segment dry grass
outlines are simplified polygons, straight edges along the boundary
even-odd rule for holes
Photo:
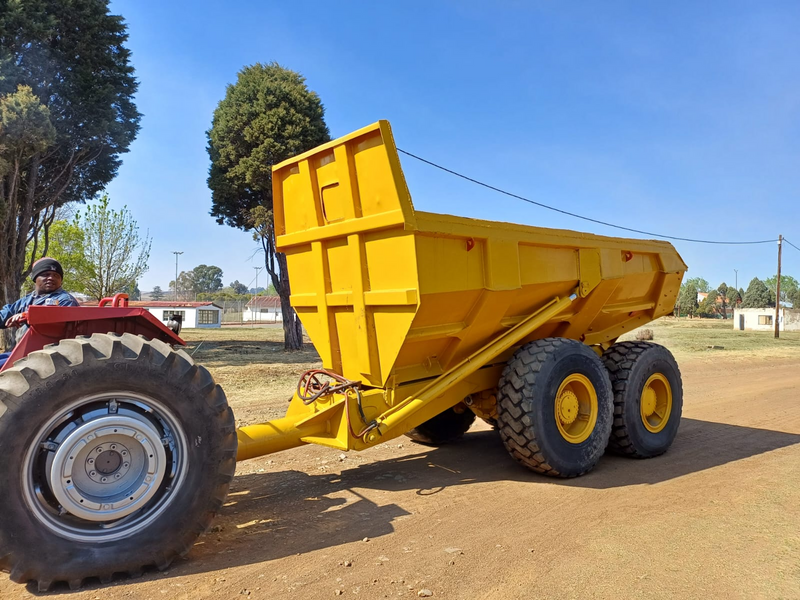
[[[205,366],[225,391],[240,426],[283,416],[298,380],[304,371],[322,365],[318,355],[311,343],[306,343],[303,350],[298,352],[285,352],[283,342],[283,329],[279,326],[262,326],[258,327],[226,327],[218,329],[191,329],[182,331],[182,336],[187,342],[187,351],[192,354],[195,361]]]
[[[734,359],[787,358],[800,358],[800,332],[782,332],[778,340],[771,331],[738,331],[733,329],[733,320],[709,319],[678,319],[666,317],[645,326],[653,331],[653,341],[667,347],[679,361],[694,360],[712,360],[721,356]],[[636,339],[639,330],[634,330],[621,337],[620,341]],[[721,346],[723,349],[710,349],[709,346]]]
[[[188,345],[187,350],[197,362],[208,368],[219,384],[223,387],[240,425],[255,423],[283,416],[300,376],[304,371],[322,365],[319,356],[311,344],[307,343],[302,351],[291,353],[283,351],[283,329],[275,326],[255,327],[228,327],[204,330],[196,329],[181,332]],[[800,358],[800,332],[783,333],[777,341],[771,332],[742,332],[733,330],[733,321],[725,320],[664,318],[646,325],[653,333],[653,341],[669,348],[680,362],[699,360],[712,361],[721,357],[737,360],[788,358]],[[623,336],[620,340],[634,340],[641,330],[634,330]],[[708,349],[719,345],[723,349]]]

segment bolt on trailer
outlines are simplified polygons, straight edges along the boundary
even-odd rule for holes
[[[234,472],[234,462],[312,443],[342,450],[362,450],[404,434],[423,444],[443,444],[464,434],[477,417],[494,424],[512,458],[533,471],[559,477],[575,477],[591,470],[606,449],[644,459],[666,452],[676,435],[682,408],[682,384],[676,361],[664,347],[647,342],[616,342],[620,335],[672,311],[686,266],[668,242],[617,238],[414,211],[388,122],[381,121],[279,164],[273,168],[274,215],[278,249],[286,254],[293,304],[324,365],[303,375],[284,418],[235,430],[224,393],[207,372],[174,346],[183,342],[149,315],[123,313],[114,306],[80,318],[80,309],[30,309],[31,340],[0,374],[0,451],[10,459],[0,462],[0,503],[9,508],[0,514],[0,565],[16,581],[36,581],[44,591],[58,580],[77,588],[88,576],[107,581],[117,572],[137,574],[146,566],[166,567],[174,557],[185,554],[222,504]]]

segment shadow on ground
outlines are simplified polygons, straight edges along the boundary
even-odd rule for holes
[[[684,418],[672,449],[660,458],[642,461],[607,455],[590,474],[576,479],[564,480],[550,479],[528,471],[510,459],[494,430],[473,431],[456,443],[438,448],[411,446],[418,452],[394,459],[344,468],[340,474],[311,474],[292,470],[273,473],[247,474],[236,477],[228,500],[209,533],[202,536],[186,560],[177,561],[170,569],[168,577],[190,575],[237,566],[264,562],[369,538],[373,539],[394,532],[394,520],[410,514],[402,507],[393,503],[378,505],[358,490],[413,491],[419,495],[431,495],[455,486],[504,481],[517,481],[532,485],[549,484],[595,489],[607,489],[658,483],[800,443],[800,434],[789,433],[716,423]],[[88,582],[88,589],[101,587]],[[61,588],[55,593],[70,593]]]

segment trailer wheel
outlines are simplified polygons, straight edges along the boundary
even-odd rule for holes
[[[589,348],[577,341],[558,338],[547,338],[529,343],[519,349],[505,367],[498,388],[498,417],[499,431],[505,447],[516,460],[533,471],[556,477],[575,477],[590,471],[602,455],[608,442],[612,416],[612,393],[608,375],[599,357]]]
[[[0,567],[16,582],[37,582],[39,591],[46,591],[56,582],[66,582],[72,590],[94,576],[108,583],[116,573],[139,575],[144,567],[166,568],[175,557],[186,554],[223,503],[234,473],[237,442],[233,417],[224,394],[205,369],[194,364],[186,352],[174,350],[165,343],[127,334],[96,334],[88,338],[68,339],[33,353],[0,374]]]
[[[615,453],[638,458],[650,458],[664,453],[671,445],[677,433],[682,411],[682,384],[680,372],[674,357],[666,348],[657,344],[642,342],[621,342],[610,347],[603,355],[604,364],[609,372],[614,393],[614,420],[608,448]]]
[[[476,416],[466,405],[461,403],[448,409],[404,434],[414,441],[422,444],[434,446],[442,445],[462,437],[469,429],[475,420]]]

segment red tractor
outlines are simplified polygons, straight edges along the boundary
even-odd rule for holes
[[[119,571],[135,576],[150,564],[164,569],[175,557],[187,553],[197,536],[206,529],[224,500],[235,471],[237,446],[234,418],[224,394],[209,373],[180,348],[185,342],[145,309],[128,307],[125,294],[102,300],[99,307],[30,307],[27,316],[28,330],[0,372],[0,570],[8,571],[15,582],[36,581],[41,592],[49,589],[53,582],[64,581],[77,589],[85,578],[96,577],[107,583]]]

